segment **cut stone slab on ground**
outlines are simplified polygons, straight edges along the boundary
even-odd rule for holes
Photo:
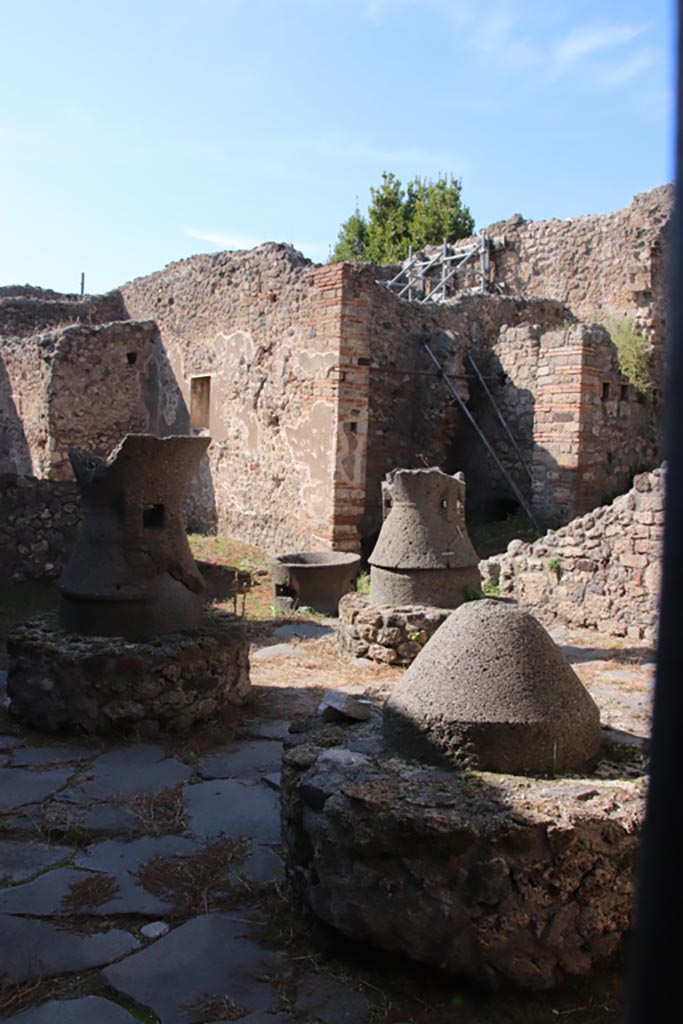
[[[0,914],[0,962],[3,974],[11,981],[20,981],[40,975],[49,976],[69,972],[73,972],[109,964],[138,947],[136,939],[128,932],[116,929],[96,934],[79,934],[73,931],[65,931],[48,922],[17,917],[7,914]]]
[[[129,798],[145,793],[154,793],[188,781],[193,775],[192,768],[173,758],[167,757],[163,746],[155,744],[145,744],[114,749],[96,758],[89,771],[87,780],[69,789],[65,795],[75,803],[90,803],[115,798]]]
[[[274,977],[284,966],[280,956],[253,942],[248,936],[249,925],[240,916],[223,913],[216,913],[195,918],[175,929],[144,950],[103,971],[105,978],[114,988],[153,1010],[159,1017],[162,1024],[187,1024],[188,1020],[203,1021],[199,1007],[211,999],[219,1000],[227,997],[237,1009],[244,1011],[266,1011],[277,1004],[277,994],[272,984],[263,979],[267,976]]]
[[[53,1000],[7,1019],[6,1024],[134,1024],[139,1019],[132,1016],[118,1004],[97,996],[89,996],[79,999],[72,999],[61,1001]]]

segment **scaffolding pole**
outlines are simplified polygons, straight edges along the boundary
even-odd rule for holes
[[[511,488],[521,507],[534,528],[540,532],[540,527],[520,489],[503,465],[486,437],[475,420],[467,406],[443,368],[440,362],[433,352],[427,341],[423,340],[422,344],[427,354],[441,376],[450,392],[455,399],[468,420],[485,446],[499,470]]]

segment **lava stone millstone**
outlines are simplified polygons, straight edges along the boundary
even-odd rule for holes
[[[589,766],[599,754],[601,740],[599,710],[563,654],[543,627],[526,611],[493,599],[466,603],[451,614],[420,653],[384,705],[383,733],[387,746],[403,756],[435,764],[513,774],[543,774],[576,770]]]

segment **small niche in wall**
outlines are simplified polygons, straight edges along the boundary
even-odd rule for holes
[[[164,504],[154,504],[143,508],[143,527],[147,529],[162,529],[164,526]]]
[[[137,360],[137,352],[131,351],[126,354],[126,358],[129,365],[134,366]]]
[[[629,388],[628,384],[619,384],[619,400],[622,402],[627,402],[629,399]]]
[[[190,384],[191,388],[190,397],[190,427],[198,429],[208,428],[210,420],[211,376],[198,376],[191,378]]]
[[[604,402],[608,401],[610,397],[610,382],[603,382],[602,386],[601,395],[601,401]]]

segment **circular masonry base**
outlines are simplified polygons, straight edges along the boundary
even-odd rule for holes
[[[604,776],[624,773],[603,760],[591,777],[538,778],[432,768],[383,753],[378,715],[375,721],[351,726],[329,726],[295,736],[285,753],[281,785],[283,840],[289,876],[316,915],[355,941],[365,941],[495,989],[510,983],[528,990],[546,990],[572,976],[584,975],[619,948],[630,921],[636,853],[644,806],[645,781],[642,776],[629,779]]]
[[[441,608],[423,605],[411,605],[396,607],[375,604],[367,597],[358,593],[349,593],[339,601],[339,616],[338,639],[340,648],[357,657],[363,657],[378,662],[405,666],[411,664],[431,637],[452,612],[453,608]]]
[[[14,628],[8,638],[9,665],[7,686],[11,712],[24,723],[50,733],[62,729],[78,729],[90,734],[114,732],[148,738],[163,732],[177,732],[207,721],[228,716],[233,706],[243,704],[250,691],[247,636],[242,621],[227,615],[216,615],[193,632],[168,634],[140,643],[116,637],[92,637],[58,631],[52,618],[35,619]]]

